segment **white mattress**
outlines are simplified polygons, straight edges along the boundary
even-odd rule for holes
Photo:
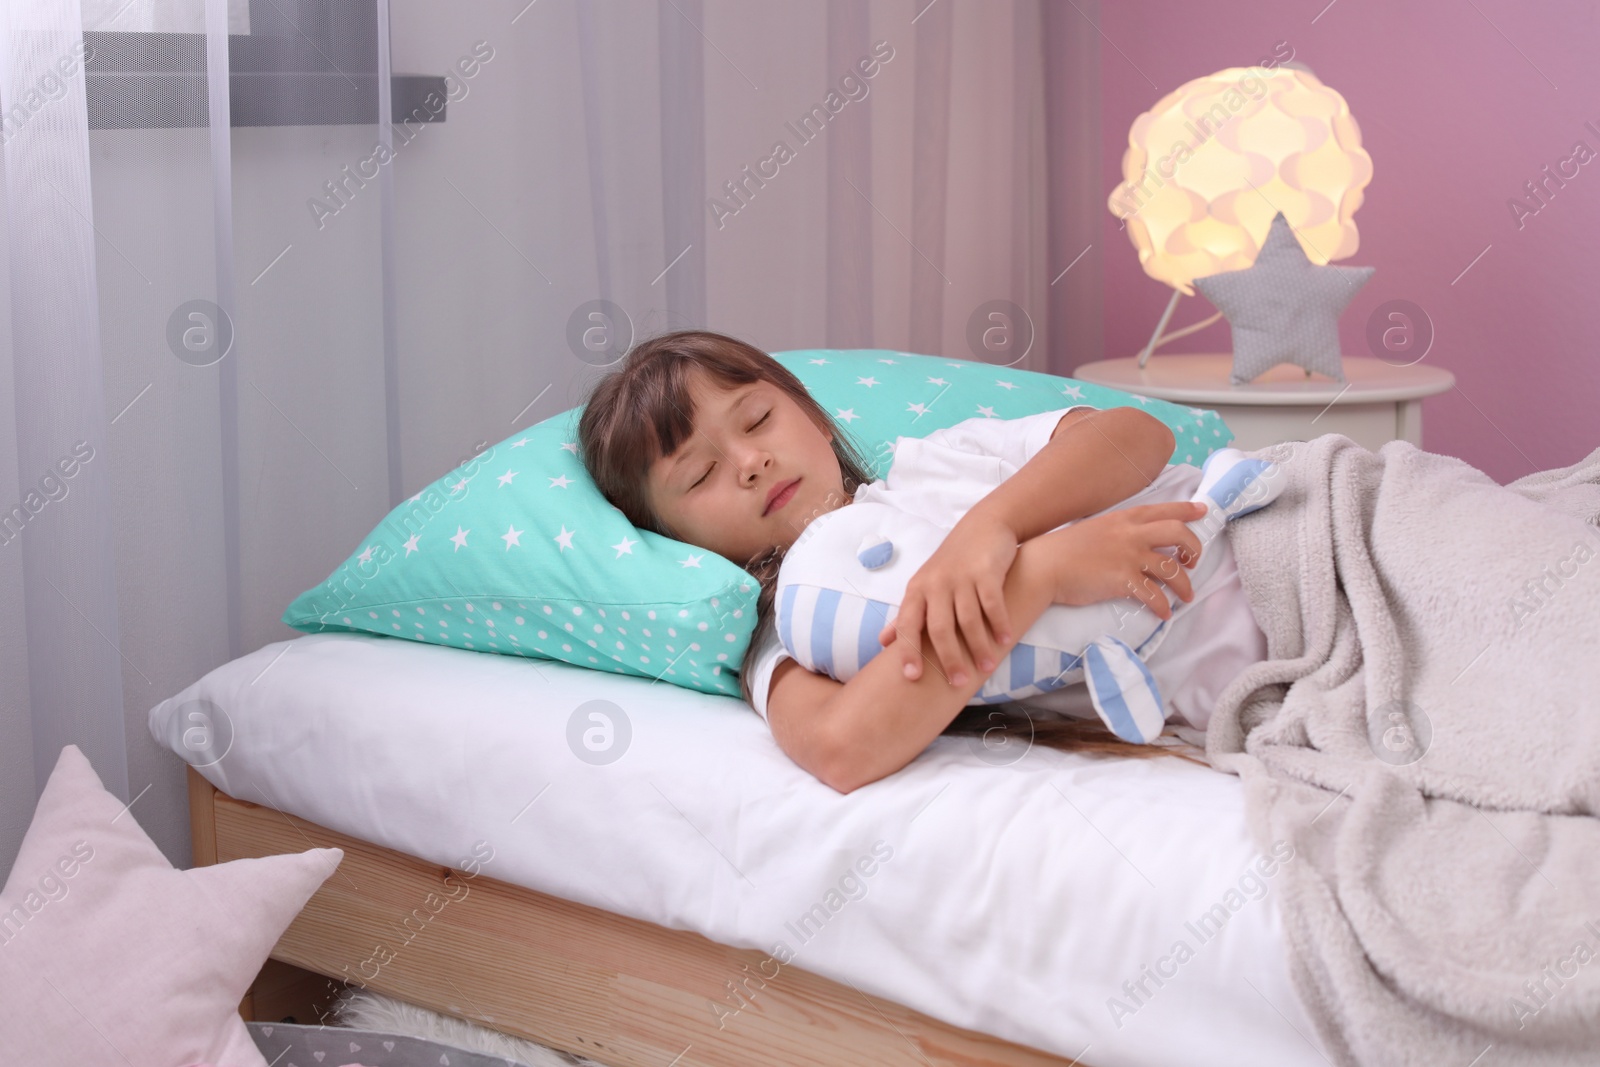
[[[784,942],[791,964],[948,1021],[1102,1067],[1232,1067],[1237,1063],[1325,1064],[1321,1048],[1288,977],[1272,878],[1205,941],[1192,928],[1260,857],[1246,833],[1239,780],[1178,759],[1096,760],[1037,747],[1010,767],[986,764],[966,738],[940,737],[910,767],[848,795],[839,795],[787,760],[760,719],[740,700],[560,664],[362,635],[330,633],[275,643],[218,668],[149,712],[152,734],[180,753],[184,705],[205,698],[223,711],[234,733],[228,753],[201,773],[223,791],[433,862],[460,866],[483,840],[494,849],[484,874],[533,889],[771,955]],[[569,721],[580,704],[605,699],[623,710],[632,728],[625,755],[606,766],[585,763],[568,746]],[[1136,1001],[1124,990],[1148,965],[1168,974]],[[826,923],[797,937],[798,920],[820,903]],[[1194,953],[1182,964],[1170,955],[1181,939]],[[1113,1020],[1112,996],[1134,1010]]]

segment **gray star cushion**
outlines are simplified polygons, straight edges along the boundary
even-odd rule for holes
[[[1224,314],[1231,325],[1234,351],[1231,381],[1235,385],[1247,383],[1279,363],[1288,362],[1343,382],[1337,319],[1358,290],[1374,274],[1374,267],[1317,266],[1308,259],[1282,212],[1277,213],[1255,262],[1248,268],[1194,279],[1194,286]]]

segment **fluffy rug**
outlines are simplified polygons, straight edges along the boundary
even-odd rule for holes
[[[503,1057],[530,1067],[609,1067],[598,1062],[505,1034],[468,1021],[436,1012],[367,990],[352,988],[341,994],[331,1013],[338,1026],[381,1031],[422,1038],[456,1046],[470,1051]]]

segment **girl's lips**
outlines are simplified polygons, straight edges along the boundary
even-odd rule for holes
[[[796,493],[800,479],[796,478],[776,496],[764,512],[764,515],[769,514],[785,505]]]

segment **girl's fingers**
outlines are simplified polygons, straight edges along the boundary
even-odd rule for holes
[[[1011,629],[1002,587],[997,583],[980,587],[979,595],[984,611],[990,622],[992,632],[998,645],[1010,644],[1011,638]],[[999,649],[996,648],[996,663],[999,657]]]
[[[1136,535],[1138,542],[1146,549],[1176,548],[1185,553],[1193,552],[1197,557],[1202,548],[1199,538],[1186,523],[1169,519],[1156,522],[1148,523],[1139,528]]]
[[[947,681],[955,687],[966,683],[966,670],[955,636],[955,620],[949,605],[937,598],[929,602],[927,613],[927,629]]]
[[[1174,546],[1180,548],[1197,560],[1203,548],[1195,531],[1186,523],[1175,521],[1160,523],[1160,536],[1152,547],[1159,546]]]
[[[1143,523],[1153,523],[1165,520],[1192,521],[1204,515],[1206,509],[1204,505],[1194,501],[1179,501],[1136,506],[1126,509],[1127,517],[1132,521]]]
[[[923,658],[922,633],[926,629],[937,663],[951,686],[966,685],[973,670],[979,670],[984,678],[997,667],[1005,645],[1012,642],[1011,626],[999,585],[993,584],[970,588],[948,600],[935,596],[931,599],[909,588],[899,613],[878,632],[879,644],[885,648],[900,640],[903,675],[914,682],[921,676]],[[972,664],[966,659],[970,649]]]
[[[1134,595],[1143,602],[1163,621],[1171,618],[1171,607],[1164,592],[1156,568],[1161,565],[1153,560],[1141,567],[1140,580],[1130,583],[1134,589]],[[1171,564],[1173,560],[1158,553],[1151,553],[1153,557]]]
[[[905,600],[896,616],[888,620],[880,630],[878,635],[879,643],[886,648],[896,640],[902,617],[909,621],[909,613],[911,606],[911,596],[909,589]]]
[[[920,677],[921,667],[921,633],[923,625],[923,605],[920,597],[909,592],[899,613],[891,620],[886,628],[892,630],[895,638],[904,637],[900,643],[903,663],[902,672],[907,679],[914,681]]]
[[[1157,576],[1176,592],[1184,602],[1191,602],[1193,597],[1192,581],[1189,572],[1174,558],[1163,553],[1158,553],[1164,561],[1158,564]]]
[[[981,676],[987,676],[998,659],[991,640],[990,633],[976,594],[971,590],[964,590],[957,598],[957,614],[961,624],[961,630],[974,663]]]

